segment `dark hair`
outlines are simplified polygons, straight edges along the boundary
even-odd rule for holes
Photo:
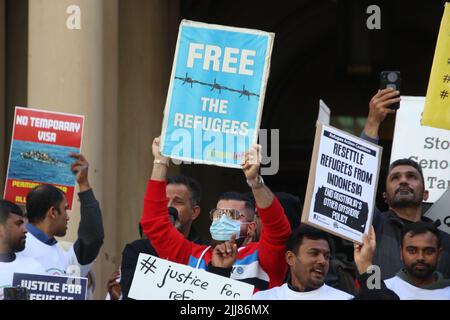
[[[430,222],[418,221],[420,222],[409,223],[404,225],[401,231],[401,246],[403,247],[404,238],[406,234],[411,233],[412,237],[418,234],[423,234],[427,232],[430,232],[436,236],[438,244],[438,248],[442,247],[441,246],[441,237],[435,223]]]
[[[2,199],[1,201],[0,199],[0,224],[4,224],[8,219],[10,214],[15,214],[20,216],[24,216],[22,209],[17,205],[14,203],[10,201]]]
[[[194,206],[199,204],[201,200],[202,196],[202,191],[199,183],[194,179],[190,177],[183,175],[174,175],[176,176],[168,177],[166,180],[167,185],[172,184],[180,184],[184,185],[190,190],[191,194],[191,204]]]
[[[60,205],[64,198],[64,192],[57,188],[51,185],[44,184],[34,188],[33,190],[29,192],[27,196],[26,203],[27,217],[31,223],[41,221],[45,218],[47,211],[52,207],[59,208]]]
[[[313,240],[317,240],[322,239],[327,241],[329,245],[331,254],[334,252],[334,244],[332,239],[328,233],[315,228],[305,224],[300,224],[300,226],[292,232],[286,244],[287,250],[297,254],[299,248],[302,243],[303,238],[306,237]]]
[[[390,164],[388,174],[396,167],[401,165],[405,165],[410,166],[414,168],[419,172],[424,188],[425,188],[424,178],[422,169],[420,165],[415,161],[411,159],[405,158],[401,159],[399,159],[395,161]]]
[[[291,230],[295,230],[299,226],[301,222],[301,217],[302,205],[300,199],[296,196],[292,194],[284,192],[274,192],[274,194],[278,199],[281,205],[282,206],[291,226]]]
[[[393,291],[389,289],[385,288],[383,289],[361,289],[358,294],[354,296],[353,300],[400,300],[399,296]]]
[[[218,201],[223,200],[231,200],[242,201],[245,203],[245,207],[248,211],[252,213],[250,217],[246,215],[247,220],[249,221],[253,221],[255,213],[255,205],[253,201],[252,202],[252,198],[245,194],[237,192],[223,192],[219,197]]]

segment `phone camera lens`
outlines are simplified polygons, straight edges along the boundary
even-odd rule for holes
[[[393,82],[397,81],[398,77],[396,73],[394,72],[390,72],[387,77],[388,77],[389,82]]]

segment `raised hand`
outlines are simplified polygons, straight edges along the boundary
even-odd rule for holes
[[[71,170],[75,175],[76,173],[76,180],[79,185],[80,189],[80,193],[87,190],[91,188],[90,187],[88,179],[88,172],[89,164],[85,157],[81,154],[77,153],[70,153],[69,156],[75,159],[75,162],[71,164]]]
[[[372,264],[372,260],[376,247],[376,237],[375,232],[373,226],[370,226],[369,235],[363,234],[363,245],[358,244],[354,244],[354,259],[356,264],[358,268],[359,273],[362,274],[366,272],[368,267]]]
[[[400,101],[399,92],[391,88],[386,89],[380,90],[374,95],[370,101],[369,106],[369,112],[367,120],[364,131],[367,135],[374,138],[378,136],[378,130],[380,125],[384,120],[388,114],[392,114],[396,111],[390,108],[391,105]]]
[[[262,155],[261,154],[261,146],[259,145],[252,145],[248,151],[244,153],[244,161],[242,165],[243,170],[247,180],[252,181],[256,180],[258,176],[261,160]]]
[[[168,163],[169,159],[169,158],[163,156],[160,152],[160,137],[155,137],[152,144],[152,153],[155,161],[156,160],[161,160]]]

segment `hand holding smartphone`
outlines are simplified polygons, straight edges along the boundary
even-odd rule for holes
[[[400,91],[401,83],[401,75],[400,71],[382,71],[380,74],[380,90],[382,90],[388,88],[392,88],[392,89]],[[390,109],[396,110],[400,108],[399,102],[398,102],[389,106]]]

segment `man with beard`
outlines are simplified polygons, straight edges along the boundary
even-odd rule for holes
[[[264,183],[262,177],[258,174],[261,162],[261,146],[251,146],[249,151],[245,153],[242,165],[242,169],[247,183],[252,190],[259,215],[261,219],[262,229],[260,240],[256,242],[251,242],[256,226],[253,220],[255,211],[248,208],[251,202],[234,193],[222,195],[214,209],[210,213],[211,222],[210,231],[213,241],[212,246],[198,245],[184,238],[170,222],[167,212],[166,177],[170,158],[164,157],[159,150],[160,138],[155,138],[152,147],[154,162],[151,178],[148,183],[144,201],[143,213],[140,221],[144,232],[148,237],[160,257],[199,269],[207,269],[212,261],[215,245],[231,240],[232,236],[236,235],[237,252],[231,274],[231,278],[255,285],[255,290],[263,290],[279,285],[283,282],[287,269],[286,264],[280,263],[284,256],[286,248],[285,244],[291,232],[290,225],[278,200]]]
[[[13,273],[45,274],[45,271],[42,265],[34,259],[25,257],[16,256],[16,253],[24,250],[25,246],[26,236],[27,231],[25,227],[26,223],[23,213],[19,206],[7,200],[0,200],[0,300],[4,299],[3,289],[11,286],[13,282]]]
[[[258,292],[254,294],[253,299],[258,300],[349,300],[353,296],[343,291],[336,289],[325,284],[325,279],[328,274],[331,251],[331,238],[327,233],[306,225],[301,224],[291,235],[287,243],[287,250],[285,256],[285,260],[289,267],[289,280],[281,286],[267,290]]]
[[[446,280],[441,273],[436,270],[442,252],[441,239],[440,234],[435,225],[435,224],[420,221],[404,225],[401,231],[401,242],[400,257],[404,266],[395,276],[384,281],[381,285],[393,291],[399,296],[401,300],[450,300],[450,280]],[[376,246],[376,242],[374,233],[372,228],[369,236],[365,236],[363,245],[355,245],[354,252],[355,260],[360,274],[359,281],[363,288],[367,288],[370,282],[369,275],[365,272],[372,264],[372,259]]]
[[[401,231],[402,227],[411,223],[420,221],[427,222],[432,222],[430,219],[422,215],[422,201],[428,200],[428,192],[424,187],[424,180],[422,170],[418,163],[410,159],[400,159],[395,161],[390,165],[386,181],[386,191],[382,194],[389,207],[388,211],[381,213],[375,213],[373,221],[373,225],[375,229],[377,245],[374,257],[374,264],[379,266],[381,270],[381,276],[383,280],[393,277],[402,267],[402,262],[400,259],[400,249]],[[450,236],[439,230],[442,241],[443,252],[437,268],[446,278],[450,277]]]
[[[386,190],[383,196],[389,208],[386,212],[381,213],[376,209],[374,214],[373,223],[376,235],[377,247],[373,262],[381,268],[381,276],[383,280],[394,276],[402,266],[400,258],[400,235],[403,225],[419,221],[431,222],[431,220],[422,216],[422,201],[428,200],[428,192],[425,188],[425,183],[421,167],[418,163],[410,159],[399,159],[390,165],[386,181]],[[399,92],[391,88],[378,91],[369,102],[369,114],[361,138],[377,144],[378,142],[380,125],[389,114],[395,114],[394,110],[390,108],[391,105],[400,101]],[[437,268],[446,278],[450,278],[450,236],[439,230],[442,241],[442,254]]]
[[[200,204],[202,193],[200,184],[193,178],[183,175],[177,175],[166,178],[166,193],[169,217],[171,222],[185,238],[197,244],[205,243],[198,237],[192,224],[195,219],[197,219],[201,211]],[[122,253],[121,267],[119,272],[120,278],[120,284],[122,299],[129,299],[128,295],[133,279],[138,259],[139,253],[146,253],[154,256],[158,256],[150,241],[143,232],[139,223],[139,231],[141,238],[133,242],[126,245]],[[116,300],[120,297],[120,294],[111,295],[111,299]]]

